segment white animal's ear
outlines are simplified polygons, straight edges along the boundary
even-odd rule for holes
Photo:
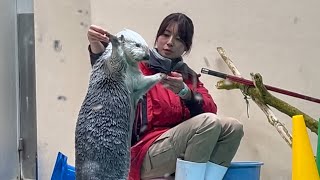
[[[123,42],[125,41],[125,39],[123,35],[120,36],[120,41]]]
[[[112,44],[117,46],[118,44],[119,46],[119,41],[117,37],[112,35],[109,36],[110,41]]]

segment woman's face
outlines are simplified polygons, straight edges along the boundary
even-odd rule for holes
[[[166,29],[163,34],[158,37],[156,43],[156,47],[161,55],[167,58],[172,59],[179,58],[184,53],[186,48],[185,44],[180,38],[178,34],[178,27],[176,23],[171,23]]]

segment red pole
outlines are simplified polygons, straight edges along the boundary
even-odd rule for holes
[[[254,86],[254,85],[253,81],[242,78],[235,76],[230,75],[215,71],[210,70],[205,68],[202,68],[201,72],[205,74],[207,74],[219,77],[225,79],[231,80],[231,81],[240,83],[246,85],[250,86]],[[294,97],[310,101],[320,104],[320,99],[315,98],[297,93],[283,89],[267,85],[264,85],[268,90],[283,94]]]

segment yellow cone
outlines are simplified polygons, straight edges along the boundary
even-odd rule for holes
[[[293,132],[292,153],[292,180],[319,180],[319,177],[314,156],[307,132],[307,131],[304,119],[302,115],[297,115],[292,117],[293,121]]]

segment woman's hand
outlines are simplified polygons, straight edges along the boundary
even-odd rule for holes
[[[105,48],[103,44],[101,42],[109,43],[109,39],[108,37],[109,33],[102,28],[98,26],[94,25],[91,25],[88,30],[87,35],[90,44],[91,52],[97,54],[103,52]]]
[[[171,72],[171,75],[167,75],[167,77],[161,81],[165,88],[170,89],[172,91],[176,94],[177,94],[184,88],[184,84],[183,79],[181,74],[176,72]],[[180,98],[187,100],[190,100],[191,98],[191,92],[189,88],[187,94]]]
[[[109,38],[106,36],[110,34],[102,28],[98,26],[94,25],[91,25],[89,28],[88,32],[87,33],[88,39],[90,43],[99,42],[104,42],[109,43]]]
[[[176,72],[171,72],[171,74],[169,75],[167,75],[167,77],[161,81],[164,86],[168,89],[169,89],[175,93],[177,94],[184,88],[183,79],[181,74]]]

